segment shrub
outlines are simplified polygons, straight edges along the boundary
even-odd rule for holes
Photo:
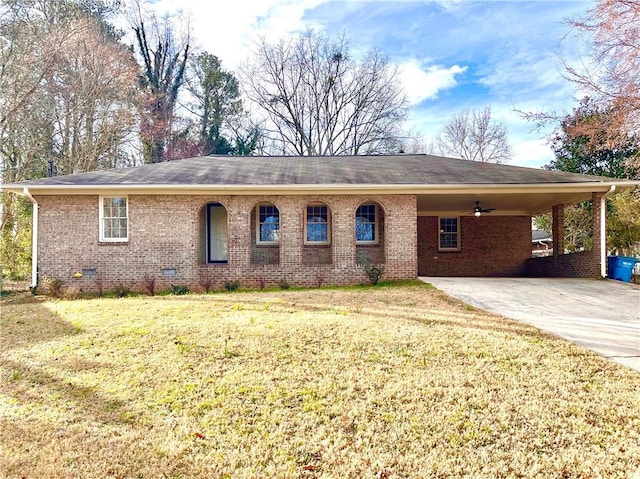
[[[286,290],[290,289],[290,285],[286,279],[287,278],[283,278],[279,280],[278,284],[281,290]]]
[[[49,295],[53,297],[58,298],[62,297],[64,293],[64,284],[62,280],[57,278],[52,278],[47,281],[47,288]]]
[[[375,265],[364,265],[363,268],[365,273],[369,279],[372,285],[376,285],[379,281],[385,271],[385,267],[383,264]]]
[[[371,258],[365,253],[358,252],[357,259],[358,264],[362,266],[363,270],[373,286],[378,283],[385,271],[385,267],[384,264],[372,264]]]
[[[95,282],[96,286],[97,293],[99,297],[103,297],[104,293],[104,286],[103,282],[101,278],[96,278]]]
[[[171,294],[176,295],[185,295],[189,293],[190,291],[188,287],[183,285],[175,285],[171,284],[170,288],[171,290]]]
[[[78,286],[72,286],[70,287],[65,289],[64,294],[64,298],[71,300],[75,300],[76,299],[80,296],[81,290]]]
[[[156,292],[156,280],[154,276],[145,276],[143,282],[144,280],[144,286],[146,290],[150,296],[154,296]]]
[[[209,293],[211,290],[213,283],[213,279],[210,277],[202,277],[199,284],[201,286],[205,293]]]
[[[130,289],[122,284],[123,283],[120,283],[114,288],[113,293],[116,297],[121,298],[126,297],[130,295]]]
[[[237,280],[233,281],[227,281],[224,283],[224,287],[227,291],[232,292],[238,290],[240,284],[241,283]]]
[[[326,275],[324,271],[317,271],[315,275],[316,285],[317,288],[320,288],[325,283],[326,279]]]

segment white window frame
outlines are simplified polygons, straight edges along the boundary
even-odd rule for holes
[[[461,225],[459,216],[439,216],[438,219],[437,229],[437,233],[438,251],[461,251]],[[441,220],[447,220],[456,219],[456,232],[455,232],[457,240],[456,242],[457,246],[455,248],[441,247],[441,234],[444,234],[441,230]]]
[[[280,244],[280,213],[279,208],[275,205],[271,203],[261,203],[256,206],[256,244],[263,245],[276,245]],[[271,207],[275,208],[278,212],[278,240],[268,241],[261,240],[260,233],[261,233],[260,212],[260,207]]]
[[[318,202],[319,203],[312,203],[305,205],[304,210],[304,245],[330,245],[332,237],[331,232],[331,210],[327,204]],[[320,206],[326,208],[327,212],[327,241],[312,241],[308,240],[307,230],[308,222],[308,207],[313,207],[316,206]]]
[[[107,195],[103,196],[99,196],[99,236],[100,242],[115,243],[123,243],[129,241],[130,226],[128,208],[129,210],[129,201],[127,195]],[[125,218],[127,223],[127,235],[123,239],[122,237],[114,238],[105,236],[104,220],[110,218],[117,218],[115,217],[104,217],[104,199],[112,199],[116,198],[123,198],[126,202],[126,214]],[[124,218],[116,217],[122,219]]]
[[[356,244],[363,245],[375,245],[379,243],[379,233],[378,229],[379,221],[379,215],[378,213],[379,209],[377,203],[364,203],[359,205],[356,211],[354,218],[354,225],[357,230],[357,228],[358,209],[364,206],[374,206],[374,222],[373,224],[374,240],[357,240],[357,231],[356,232]]]

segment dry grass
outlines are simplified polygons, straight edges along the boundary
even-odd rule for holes
[[[7,478],[348,478],[460,477],[631,478],[640,466],[640,375],[530,327],[476,311],[424,286],[411,285],[398,287],[79,300],[8,297],[2,307],[2,388],[0,392],[0,477]]]

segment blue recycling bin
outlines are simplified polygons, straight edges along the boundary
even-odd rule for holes
[[[614,256],[608,256],[608,278],[631,283],[632,273],[635,266],[640,260],[634,257]]]

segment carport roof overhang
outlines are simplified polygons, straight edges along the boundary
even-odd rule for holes
[[[43,195],[109,195],[116,194],[139,195],[149,194],[158,195],[296,195],[304,194],[321,195],[330,194],[353,195],[408,194],[417,196],[417,207],[419,215],[467,214],[472,208],[475,201],[481,201],[483,208],[495,208],[494,215],[526,215],[537,214],[547,211],[556,204],[573,204],[590,199],[594,192],[607,193],[615,186],[616,191],[637,186],[640,182],[614,179],[610,181],[596,181],[561,183],[511,184],[431,184],[427,185],[411,184],[301,184],[277,185],[163,184],[102,184],[80,185],[58,184],[27,185],[23,184],[6,185],[4,189],[18,194]]]

